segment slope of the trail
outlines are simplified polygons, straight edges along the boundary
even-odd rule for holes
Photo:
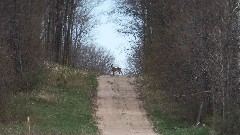
[[[141,103],[137,97],[138,97],[133,85],[134,79],[133,77],[123,76],[100,76],[98,79],[99,84],[98,88],[97,99],[97,104],[98,108],[96,114],[98,118],[98,126],[102,135],[156,135],[152,129],[151,125],[148,120],[146,114],[145,110],[141,107]]]

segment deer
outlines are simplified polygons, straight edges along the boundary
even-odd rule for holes
[[[123,74],[120,67],[113,67],[113,63],[111,66],[112,69],[111,70],[113,73],[113,77],[115,72],[119,72],[118,73],[123,75]]]

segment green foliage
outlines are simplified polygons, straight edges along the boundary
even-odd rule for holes
[[[38,86],[31,94],[23,93],[18,94],[12,101],[9,105],[9,120],[8,124],[0,125],[0,132],[8,135],[13,134],[17,134],[21,133],[25,134],[28,133],[28,129],[27,118],[29,115],[30,119],[31,132],[35,134],[67,134],[65,135],[74,134],[97,134],[98,130],[96,126],[94,121],[93,114],[92,97],[95,91],[97,86],[97,82],[95,74],[71,68],[61,66],[57,65],[50,66],[48,71],[42,73],[45,75],[44,80]],[[61,82],[58,80],[64,80]]]
[[[156,131],[165,135],[208,135],[209,133],[209,129],[205,127],[194,127],[188,126],[179,118],[175,116],[170,115],[172,114],[167,114],[163,113],[163,110],[154,110],[154,112],[150,112],[149,117],[150,115],[151,119],[153,122],[154,127]]]
[[[179,105],[173,103],[169,98],[165,92],[151,88],[151,86],[150,86],[145,87],[147,86],[144,84],[149,84],[151,85],[151,81],[150,83],[143,82],[141,83],[146,86],[140,88],[142,88],[141,95],[145,103],[146,108],[150,119],[153,123],[154,129],[159,133],[166,135],[208,135],[210,130],[206,127],[193,127],[181,118],[183,117],[179,114],[181,114],[181,110],[177,109],[180,107],[176,107]],[[148,80],[152,80],[150,79],[148,78]]]

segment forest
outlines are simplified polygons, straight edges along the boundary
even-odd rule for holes
[[[118,5],[117,12],[133,18],[128,24],[125,29],[119,31],[123,33],[133,34],[138,40],[130,47],[132,51],[129,55],[128,61],[129,65],[128,70],[129,74],[134,74],[138,76],[141,84],[139,89],[147,109],[150,113],[151,117],[157,119],[162,112],[159,108],[165,108],[164,112],[174,115],[189,125],[209,127],[211,135],[240,135],[240,96],[239,83],[240,59],[239,30],[240,4],[238,0],[125,0],[115,0],[116,5]],[[97,72],[101,74],[110,74],[109,67],[114,61],[114,56],[108,51],[89,42],[91,38],[90,32],[95,26],[94,18],[90,13],[93,8],[98,2],[90,2],[85,0],[0,0],[0,72],[0,123],[8,123],[6,104],[11,101],[12,97],[22,92],[29,93],[37,86],[46,63],[51,63],[51,62],[70,67]]]
[[[12,97],[22,92],[27,93],[31,93],[42,79],[41,75],[47,63],[54,63],[75,68],[80,68],[84,70],[89,70],[101,73],[107,73],[111,71],[107,70],[114,61],[113,55],[107,50],[102,47],[98,47],[93,44],[91,37],[90,30],[93,29],[96,23],[91,13],[92,8],[101,2],[82,0],[6,0],[0,0],[0,32],[0,73],[1,77],[0,82],[0,120],[3,124],[9,120],[6,116],[8,112],[6,104],[11,101]]]
[[[129,57],[130,72],[143,76],[142,83],[147,84],[139,88],[142,92],[150,111],[160,112],[156,108],[152,109],[150,105],[157,104],[153,107],[163,107],[168,108],[171,112],[190,124],[198,126],[205,125],[209,126],[212,134],[236,135],[240,134],[240,116],[239,63],[239,48],[239,8],[239,0],[168,0],[121,0],[119,8],[124,13],[133,17],[135,21],[131,22],[131,27],[128,32],[139,30],[134,33],[139,39],[132,48],[133,52]]]

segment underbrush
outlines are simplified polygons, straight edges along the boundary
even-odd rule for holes
[[[71,68],[57,65],[46,65],[48,66],[44,74],[44,78],[31,93],[19,93],[9,102],[7,107],[8,113],[8,121],[3,124],[0,124],[0,133],[8,135],[17,134],[34,134],[40,135],[44,134],[48,135],[57,134],[66,135],[75,134],[88,135],[97,134],[98,130],[95,124],[93,112],[93,101],[92,101],[97,85],[96,74]]]
[[[155,131],[164,135],[209,135],[209,129],[206,127],[202,127],[190,126],[186,123],[185,123],[179,118],[175,116],[170,115],[172,114],[167,114],[163,113],[163,110],[152,109],[150,113],[149,111],[149,116],[151,120],[153,123]]]
[[[148,114],[148,116],[154,127],[154,130],[158,133],[165,135],[208,135],[209,133],[209,129],[208,127],[198,126],[193,126],[182,119],[181,120],[181,116],[178,114],[181,114],[178,109],[177,105],[170,101],[166,93],[162,92],[164,91],[157,90],[151,87],[151,82],[146,82],[146,81],[142,79],[137,82],[141,85],[138,89],[140,93],[141,97],[144,102],[146,110]]]

